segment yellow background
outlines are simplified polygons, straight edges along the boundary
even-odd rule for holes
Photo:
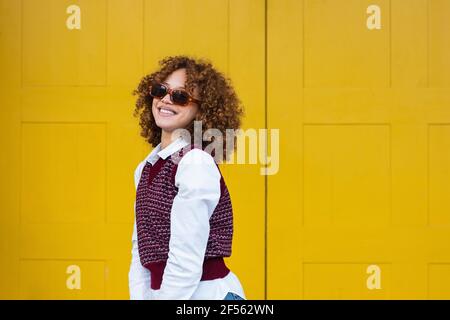
[[[277,174],[265,177],[259,174],[261,164],[221,166],[231,192],[235,221],[233,254],[226,263],[240,277],[248,299],[343,299],[450,298],[450,40],[450,1],[446,0],[131,0],[0,0],[0,149],[1,196],[0,201],[0,298],[127,299],[134,194],[133,171],[151,149],[139,136],[138,120],[132,116],[135,98],[130,95],[142,76],[156,69],[158,60],[168,55],[185,54],[206,57],[231,78],[247,110],[243,128],[280,128],[280,168]],[[73,3],[81,7],[81,30],[68,30],[66,8]],[[366,8],[373,3],[381,8],[381,30],[368,30]],[[81,290],[68,290],[66,269],[70,264],[81,267]],[[366,285],[369,265],[377,265],[381,271],[381,289],[369,290]]]

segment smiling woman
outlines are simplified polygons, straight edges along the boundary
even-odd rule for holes
[[[184,84],[186,81],[186,68],[181,68],[174,71],[168,77],[164,83],[153,83],[150,87],[150,95],[153,97],[152,110],[156,125],[162,130],[161,140],[163,148],[166,147],[171,139],[170,135],[174,130],[187,127],[194,119],[198,112],[200,100],[192,97],[184,88]],[[198,89],[195,87],[195,94],[198,95]]]
[[[134,93],[138,95],[136,104],[135,115],[140,115],[141,134],[154,148],[135,170],[136,199],[135,204],[135,221],[132,239],[132,260],[129,273],[130,295],[132,299],[226,299],[228,292],[246,298],[238,277],[225,265],[224,258],[231,256],[233,229],[233,213],[230,194],[214,157],[204,150],[204,145],[194,145],[178,133],[181,128],[193,134],[195,121],[200,121],[206,129],[215,128],[225,133],[226,129],[238,129],[241,123],[242,107],[229,81],[208,62],[184,56],[168,57],[161,62],[160,70],[143,78]],[[225,150],[224,154],[230,154],[233,150]]]
[[[159,62],[161,67],[158,71],[143,77],[133,94],[137,95],[136,107],[133,114],[140,117],[141,134],[151,146],[156,147],[163,139],[164,132],[172,130],[177,123],[194,135],[194,121],[186,121],[195,114],[193,120],[201,121],[203,127],[205,131],[211,128],[216,128],[225,134],[225,129],[239,129],[244,112],[241,102],[235,92],[230,80],[214,68],[210,62],[201,59],[197,60],[186,56],[177,56],[173,57],[167,57]],[[171,111],[182,114],[161,123],[166,129],[159,127],[157,121],[163,120],[157,116],[162,112],[155,113],[155,108],[163,106]],[[226,137],[224,137],[224,154],[228,157],[233,150],[226,150]],[[183,101],[183,97],[187,94],[190,98],[188,103],[179,103]],[[209,142],[203,141],[203,149]],[[185,89],[184,93],[174,89]]]

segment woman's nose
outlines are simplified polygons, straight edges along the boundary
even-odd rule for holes
[[[168,92],[161,100],[162,102],[168,104],[172,104],[172,102],[170,98],[170,94]]]

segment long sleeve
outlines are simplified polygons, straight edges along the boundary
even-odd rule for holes
[[[150,279],[150,272],[147,268],[143,267],[140,261],[138,249],[137,234],[136,224],[136,220],[134,217],[134,222],[132,238],[131,262],[130,266],[129,275],[129,282],[130,300],[142,300],[146,299],[149,295],[151,277]],[[143,167],[143,163],[140,163],[136,169],[134,174],[135,186],[136,190],[138,184]],[[134,202],[134,212],[136,212],[136,202]]]
[[[209,220],[220,198],[220,173],[211,155],[199,149],[192,149],[179,162],[175,179],[175,183],[178,188],[178,193],[174,200],[171,211],[171,221],[168,259],[166,264],[160,289],[156,295],[156,299],[186,300],[191,298],[198,286],[203,272],[203,265],[210,229]]]

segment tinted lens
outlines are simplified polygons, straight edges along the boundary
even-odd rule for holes
[[[155,84],[151,86],[151,89],[150,94],[155,97],[163,97],[166,95],[167,91],[166,87],[164,85],[160,84]]]
[[[182,90],[174,90],[172,93],[172,98],[174,103],[182,105],[187,104],[189,100],[189,95],[186,91]]]

